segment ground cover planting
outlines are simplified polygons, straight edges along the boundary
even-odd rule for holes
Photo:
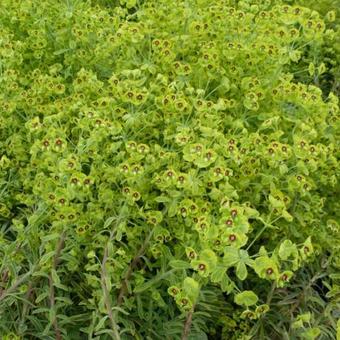
[[[336,339],[340,337],[340,319],[339,138],[339,1],[209,0],[83,0],[2,0],[0,4],[0,339],[88,339],[245,340]]]

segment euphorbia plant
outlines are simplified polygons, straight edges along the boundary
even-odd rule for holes
[[[1,134],[0,215],[2,226],[0,237],[0,332],[6,338],[107,339],[207,338],[221,335],[236,339],[267,336],[259,325],[271,311],[280,312],[280,307],[271,303],[274,292],[291,289],[295,274],[313,264],[317,256],[329,255],[331,272],[339,268],[338,204],[334,199],[338,192],[338,98],[328,82],[324,87],[318,80],[323,73],[335,78],[322,60],[324,49],[336,36],[335,12],[328,12],[325,17],[314,10],[280,1],[175,1],[174,5],[164,1],[63,2],[24,0],[19,4],[6,0],[0,5],[5,15],[1,16],[0,130]],[[293,320],[289,336],[303,336],[311,340],[321,333],[318,327],[302,329],[312,318],[305,318],[295,307],[291,312]]]

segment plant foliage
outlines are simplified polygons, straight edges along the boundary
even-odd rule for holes
[[[338,172],[339,148],[339,38],[336,1],[226,0],[119,0],[40,0],[2,0],[0,6],[0,333],[2,339],[239,339],[335,339],[340,307],[339,197]]]

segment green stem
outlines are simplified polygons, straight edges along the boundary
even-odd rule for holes
[[[183,331],[181,336],[181,340],[187,340],[189,336],[191,328],[192,323],[192,319],[194,310],[194,305],[189,312],[186,319],[184,325]]]
[[[2,291],[1,295],[0,296],[0,302],[5,299],[8,295],[12,294],[16,289],[30,277],[33,271],[33,267],[30,271],[20,277],[11,287],[6,290]]]
[[[52,324],[55,331],[55,339],[57,340],[61,340],[62,338],[61,332],[58,325],[56,308],[55,305],[55,294],[54,283],[52,273],[49,276],[50,293],[49,295],[50,303],[50,307],[52,310],[55,309],[54,318],[53,316]],[[52,266],[52,270],[56,271],[56,269],[59,263],[60,257],[61,252],[64,246],[65,236],[65,231],[63,231],[57,245],[55,256],[54,255]]]
[[[269,225],[262,220],[261,221],[263,224],[264,222],[264,227],[260,230],[252,241],[248,246],[246,249],[248,251],[257,240],[259,238]]]
[[[107,311],[113,333],[113,338],[116,340],[120,340],[120,335],[118,330],[118,326],[113,315],[111,302],[109,290],[106,283],[107,281],[108,275],[106,269],[106,264],[108,257],[108,245],[107,245],[104,250],[104,254],[101,266],[101,285],[103,293],[105,306],[106,306]]]
[[[117,304],[119,306],[123,303],[123,299],[127,291],[128,286],[128,282],[131,277],[131,276],[139,261],[141,256],[144,255],[145,250],[152,236],[154,229],[152,229],[134,258],[133,259],[128,268],[128,270],[123,280],[120,291],[118,295]]]
[[[279,217],[273,220],[272,222],[268,223],[263,220],[264,219],[260,219],[262,218],[258,219],[259,220],[264,224],[264,227],[260,230],[252,241],[248,246],[246,249],[248,251],[251,247],[258,239],[266,229],[268,227],[274,228],[276,227],[271,224],[275,222],[282,216],[279,216]]]

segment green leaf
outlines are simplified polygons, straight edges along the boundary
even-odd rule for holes
[[[137,2],[137,0],[126,0],[126,6],[129,10],[130,9],[136,6]]]
[[[248,252],[246,250],[242,249],[240,249],[239,252],[240,261],[241,261],[248,265],[248,266],[252,266],[254,262],[254,260],[250,259],[249,256]]]
[[[286,260],[291,256],[296,257],[298,256],[298,250],[295,244],[293,244],[290,240],[286,240],[280,245],[279,250],[279,255],[281,259]]]
[[[103,328],[104,325],[106,320],[108,319],[108,316],[106,315],[100,319],[96,326],[94,330],[96,332]]]
[[[279,167],[279,171],[281,175],[283,175],[287,173],[288,172],[288,168],[286,164],[281,164]]]
[[[60,237],[60,233],[51,233],[53,234],[46,235],[41,238],[41,241],[44,243],[52,240],[59,239]]]
[[[135,293],[141,293],[149,289],[154,285],[160,281],[160,280],[164,279],[176,271],[173,269],[171,270],[166,272],[162,274],[159,274],[152,279],[144,283],[139,286],[137,286],[134,290]]]
[[[170,198],[166,196],[159,196],[154,199],[156,202],[163,203],[167,203],[172,201],[171,198]]]
[[[227,294],[231,293],[234,288],[234,284],[227,275],[226,273],[225,273],[222,278],[221,283],[220,281],[221,289],[222,291],[227,293]]]
[[[282,216],[286,221],[291,222],[293,221],[293,216],[289,214],[286,210],[284,210],[281,212]]]
[[[177,213],[177,211],[178,207],[176,201],[173,201],[169,204],[168,209],[168,216],[170,217],[174,217]]]
[[[60,284],[60,279],[58,275],[58,274],[55,269],[52,269],[51,272],[51,274],[54,286],[55,285]]]
[[[324,63],[321,63],[318,68],[318,71],[319,75],[320,75],[326,72],[327,70],[327,69]]]
[[[209,249],[204,249],[200,255],[200,259],[208,263],[210,268],[212,269],[215,268],[217,261],[217,257],[214,251],[213,251]]]
[[[223,278],[226,274],[226,269],[223,267],[217,266],[211,273],[210,278],[213,283],[217,283],[221,282]]]
[[[130,313],[122,308],[118,307],[119,306],[115,306],[111,308],[113,309],[111,310],[116,310],[125,315],[130,315]]]
[[[298,320],[302,320],[305,323],[309,323],[311,319],[312,314],[309,311],[308,313],[300,314],[297,318]]]
[[[309,75],[312,76],[314,75],[315,71],[315,65],[312,63],[310,63],[308,69]]]
[[[255,311],[255,312],[257,315],[261,315],[267,313],[270,309],[270,308],[267,304],[263,304],[259,306],[258,306]]]
[[[63,302],[66,305],[72,305],[74,302],[69,298],[60,296],[56,296],[55,299],[57,301]]]
[[[49,279],[49,274],[43,271],[38,271],[31,274],[33,275],[31,276],[36,277],[44,277],[48,279]]]
[[[284,202],[275,198],[271,195],[269,195],[269,201],[272,207],[277,209],[281,209],[285,207]]]
[[[257,295],[252,291],[249,291],[247,290],[235,295],[234,300],[236,304],[241,305],[248,307],[257,303],[258,299]]]
[[[186,269],[190,268],[190,263],[186,262],[187,261],[177,260],[171,260],[169,263],[170,267],[174,268],[175,269]]]
[[[247,270],[246,266],[243,262],[239,262],[237,265],[236,270],[236,276],[242,281],[246,279],[248,273]]]
[[[230,81],[227,77],[223,77],[221,80],[221,85],[227,93],[229,91],[230,87]]]
[[[245,207],[245,214],[246,214],[248,218],[256,218],[260,216],[260,214],[256,209],[248,207]]]
[[[56,282],[55,281],[54,286],[65,291],[69,291],[70,290],[69,286],[67,286],[61,283]]]
[[[294,329],[298,329],[303,327],[303,321],[301,320],[297,320],[292,323],[292,328]]]
[[[183,285],[183,289],[186,295],[191,299],[194,304],[199,294],[200,289],[199,284],[197,281],[192,278],[188,277],[184,279]]]
[[[44,265],[46,263],[55,255],[55,251],[54,250],[48,253],[43,255],[40,259],[39,263],[40,265]]]
[[[224,251],[223,264],[227,267],[231,267],[237,264],[240,258],[239,257],[238,249],[230,246],[228,247],[226,247]]]
[[[49,297],[49,292],[44,292],[39,295],[37,297],[35,301],[37,304],[39,303],[46,298]]]
[[[50,309],[51,308],[42,307],[40,308],[34,309],[32,312],[32,314],[47,313],[49,313]]]
[[[52,53],[57,56],[58,55],[65,54],[63,53],[67,52],[71,50],[69,48],[58,50]]]
[[[309,340],[313,340],[317,339],[317,338],[321,333],[321,332],[320,328],[316,327],[312,328],[311,328],[305,331],[301,334],[304,339]]]
[[[106,229],[109,227],[116,218],[117,217],[112,216],[112,217],[107,218],[105,222],[104,221],[104,225],[103,228]]]

